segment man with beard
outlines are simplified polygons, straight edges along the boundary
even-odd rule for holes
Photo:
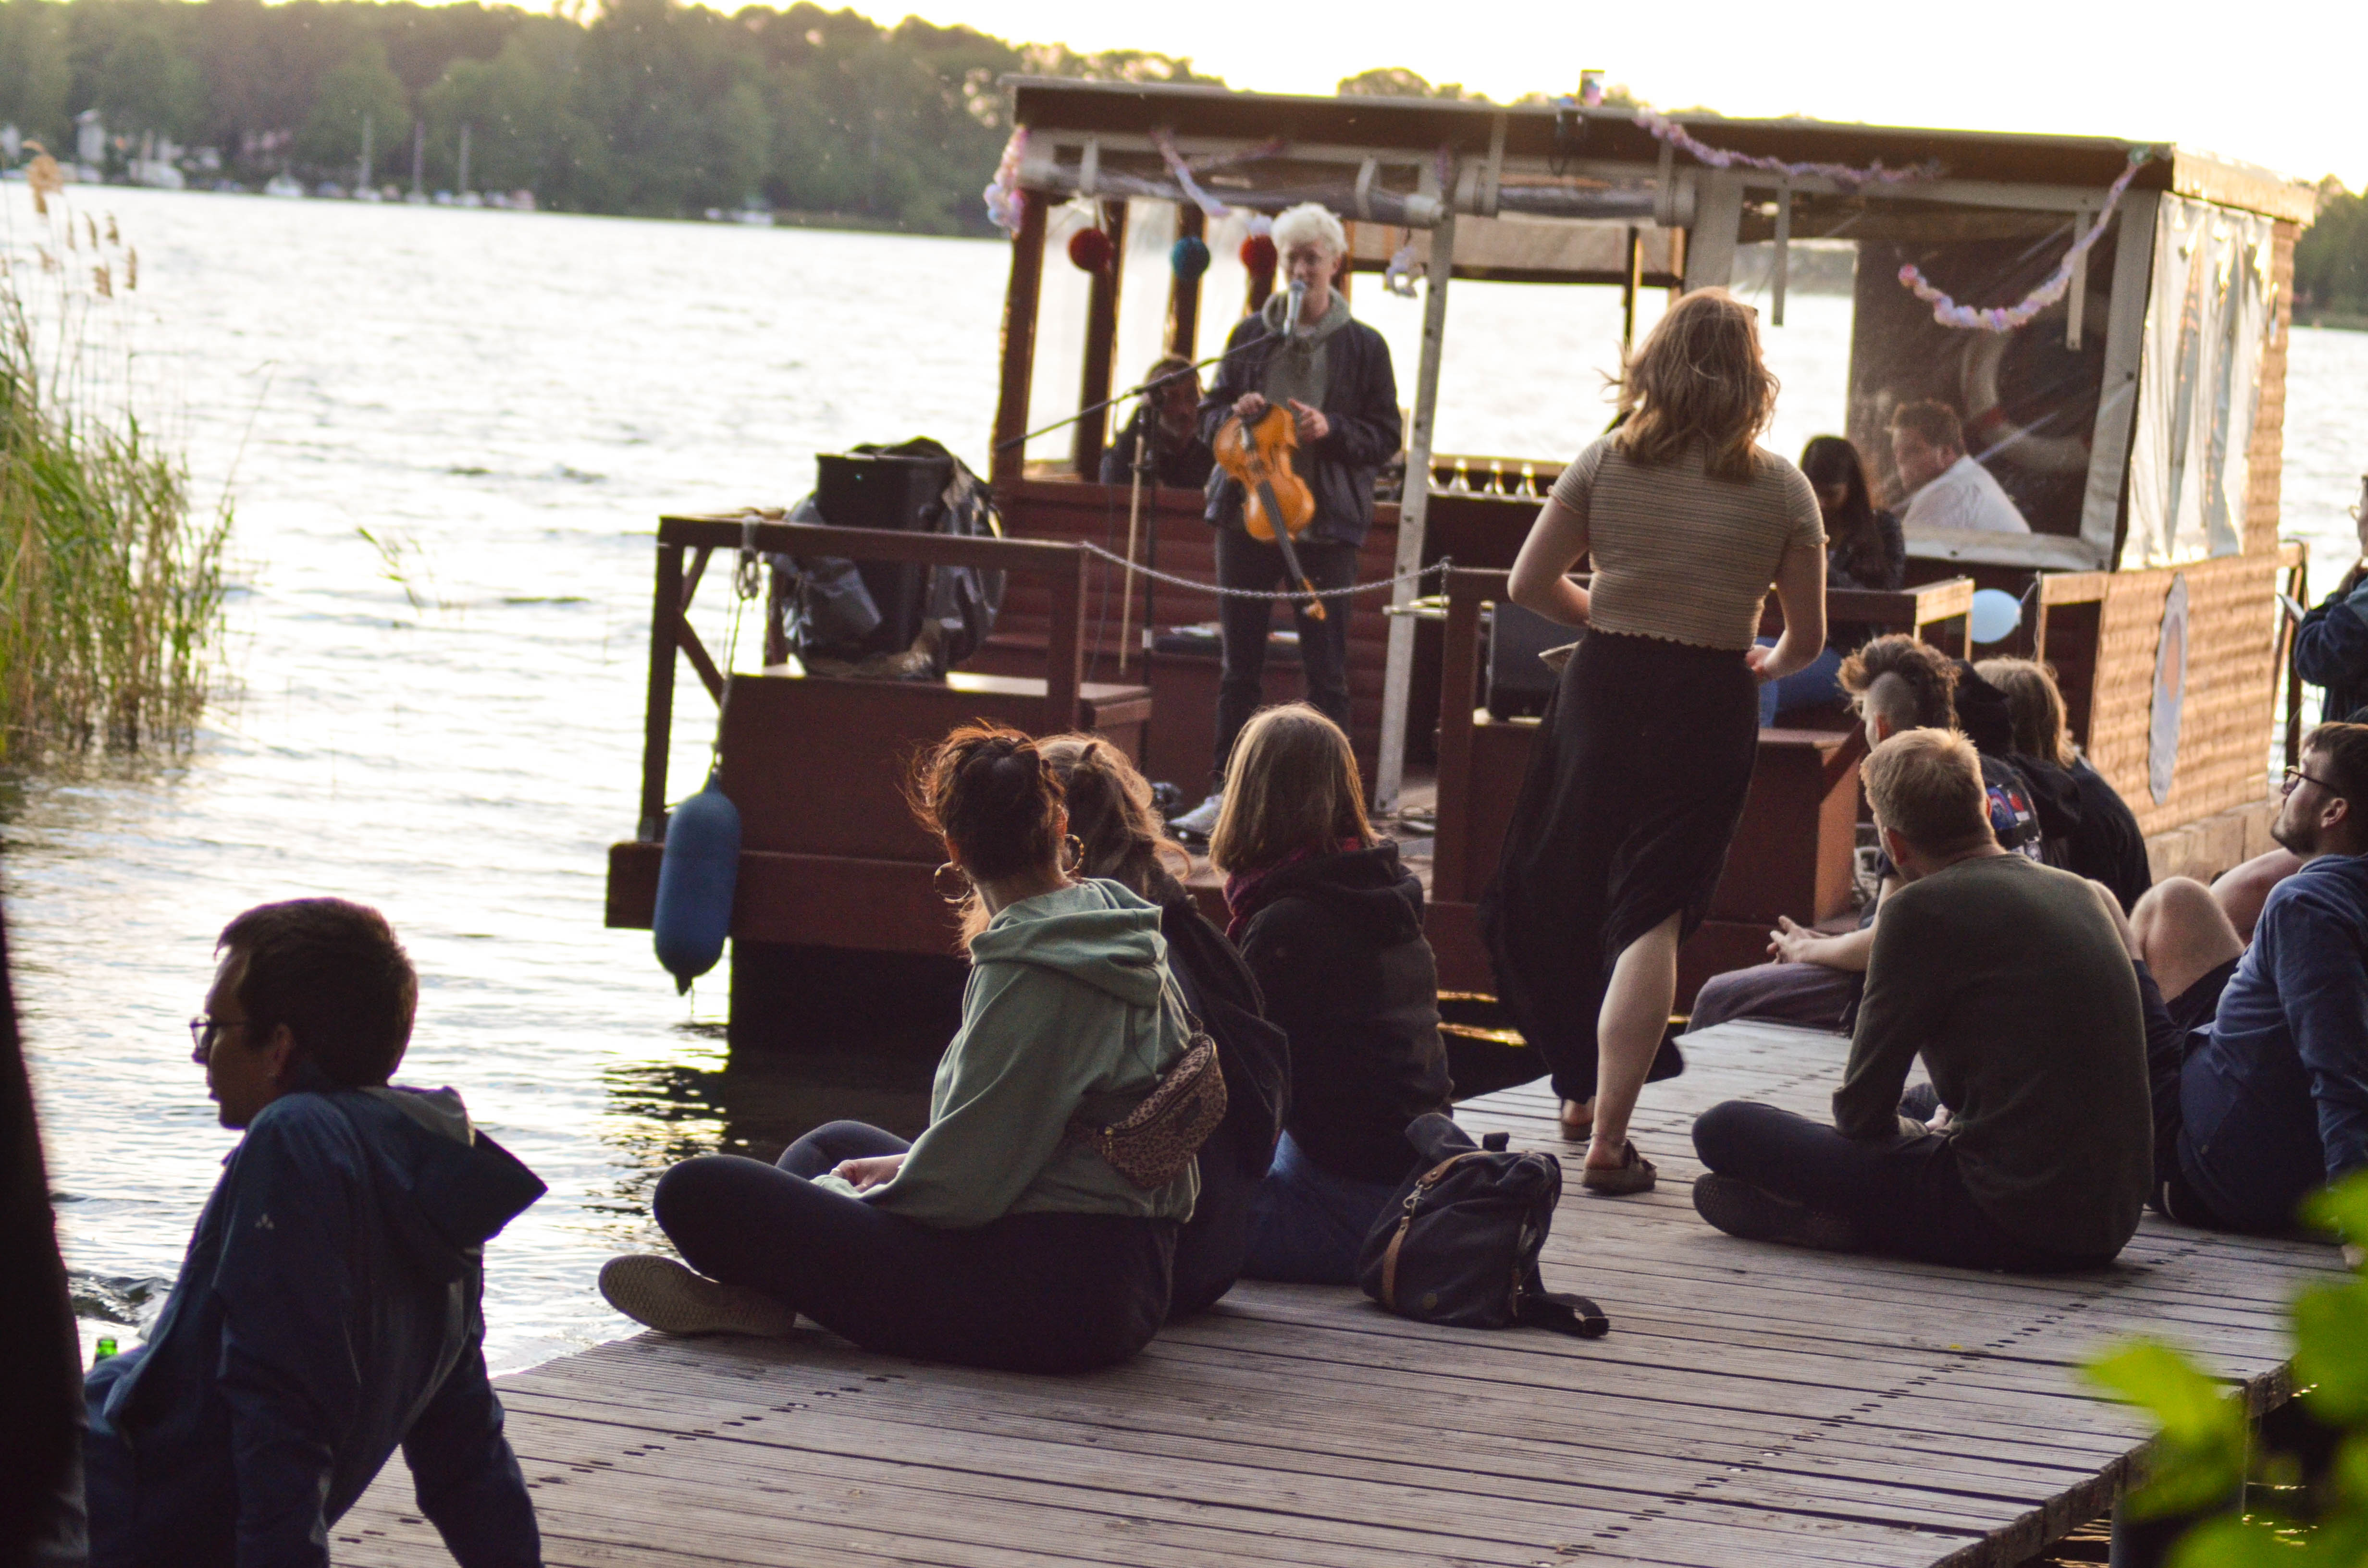
[[[2289,1226],[2307,1192],[2368,1165],[2368,724],[2321,724],[2305,740],[2299,767],[2286,770],[2283,801],[2271,834],[2303,863],[2269,892],[2248,946],[2242,944],[2210,891],[2184,878],[2157,885],[2132,918],[2148,1017],[2149,1066],[2156,1128],[2155,1207],[2178,1221],[2227,1230],[2272,1231]]]

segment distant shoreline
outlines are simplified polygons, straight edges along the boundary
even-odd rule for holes
[[[2368,332],[2368,314],[2339,312],[2298,311],[2294,315],[2293,325],[2349,331]]]

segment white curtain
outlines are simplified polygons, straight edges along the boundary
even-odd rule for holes
[[[2258,396],[2260,362],[2267,334],[2274,326],[2271,220],[2167,195],[2159,203],[2129,483],[2128,528],[2119,564],[2124,569],[2166,565],[2240,551],[2248,474],[2248,453]]]

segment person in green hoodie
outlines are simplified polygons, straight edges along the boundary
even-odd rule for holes
[[[1199,1182],[1191,1166],[1161,1188],[1140,1189],[1069,1131],[1073,1116],[1101,1124],[1124,1117],[1182,1056],[1190,1029],[1167,966],[1160,909],[1115,882],[1072,878],[1076,853],[1058,785],[1034,742],[1016,732],[983,725],[958,730],[924,759],[914,788],[914,807],[989,918],[968,943],[972,965],[961,1026],[936,1072],[928,1127],[911,1143],[860,1122],[833,1122],[798,1140],[774,1165],[727,1154],[693,1158],[666,1172],[654,1194],[654,1215],[685,1261],[642,1254],[609,1260],[599,1288],[617,1311],[663,1333],[789,1333],[799,1312],[869,1349],[1011,1370],[1076,1371],[1125,1360],[1147,1343],[1166,1317],[1178,1226],[1192,1215]]]

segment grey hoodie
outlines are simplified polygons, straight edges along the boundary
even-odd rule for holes
[[[864,1196],[894,1212],[948,1228],[981,1225],[1012,1212],[1069,1212],[1189,1220],[1198,1193],[1197,1169],[1154,1191],[1135,1187],[1089,1148],[1065,1140],[1069,1119],[1081,1105],[1094,1119],[1114,1119],[1133,1108],[1182,1054],[1185,1027],[1174,1006],[1161,1004],[1166,952],[1158,908],[1115,882],[1090,881],[1008,905],[973,941],[962,1021],[935,1075],[930,1120],[894,1179]]]

